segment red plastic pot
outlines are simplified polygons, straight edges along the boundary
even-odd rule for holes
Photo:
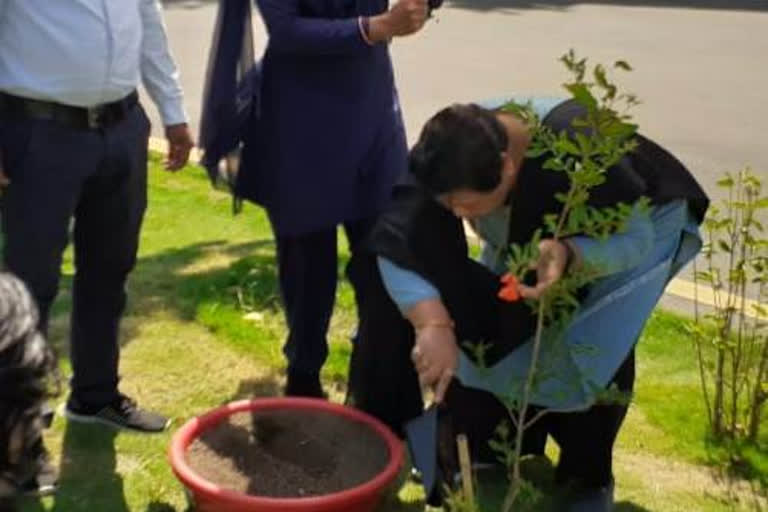
[[[191,419],[174,434],[169,450],[170,462],[174,473],[184,486],[192,505],[197,512],[372,512],[379,503],[385,490],[396,479],[403,464],[404,456],[401,443],[391,431],[376,419],[358,410],[321,400],[302,398],[270,398],[235,402],[210,411],[202,416]],[[278,498],[253,496],[222,488],[204,479],[193,471],[186,462],[186,451],[189,445],[206,430],[216,425],[230,415],[242,412],[276,410],[315,410],[338,415],[350,420],[363,423],[375,431],[387,444],[389,451],[389,461],[384,470],[371,480],[356,487],[328,495],[297,498]]]

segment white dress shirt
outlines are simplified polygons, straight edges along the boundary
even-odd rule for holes
[[[169,51],[159,0],[0,0],[0,91],[19,96],[76,106],[89,107],[121,99],[137,88],[141,80],[155,103],[166,126],[186,122],[182,93],[175,64]]]

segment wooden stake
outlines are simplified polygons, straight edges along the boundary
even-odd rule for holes
[[[459,434],[456,441],[457,443],[463,491],[465,499],[466,499],[470,502],[474,502],[473,479],[471,461],[468,446],[468,441],[465,434]]]

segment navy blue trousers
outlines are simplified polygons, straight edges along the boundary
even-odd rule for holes
[[[328,346],[326,337],[335,300],[338,272],[337,231],[335,227],[298,236],[277,236],[278,274],[289,333],[283,350],[288,362],[288,373],[313,378],[318,376],[328,354]],[[355,252],[373,225],[373,220],[365,219],[345,223],[344,227],[351,251]]]
[[[100,130],[76,129],[54,121],[27,119],[0,119],[0,141],[4,170],[12,183],[3,191],[1,213],[4,242],[3,253],[5,266],[25,282],[36,300],[40,311],[40,328],[46,332],[50,309],[58,291],[63,253],[73,234],[75,257],[71,327],[72,396],[80,403],[100,407],[117,397],[119,347],[118,342],[118,325],[126,303],[125,281],[136,260],[140,229],[146,205],[147,150],[150,122],[138,104],[118,123]]]

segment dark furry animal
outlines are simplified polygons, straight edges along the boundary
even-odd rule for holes
[[[38,328],[38,313],[33,299],[22,282],[9,273],[0,273],[0,510],[4,500],[10,500],[19,490],[20,485],[36,475],[39,470],[39,455],[42,448],[41,434],[45,424],[44,406],[46,401],[53,394],[54,383],[58,383],[54,355]]]

